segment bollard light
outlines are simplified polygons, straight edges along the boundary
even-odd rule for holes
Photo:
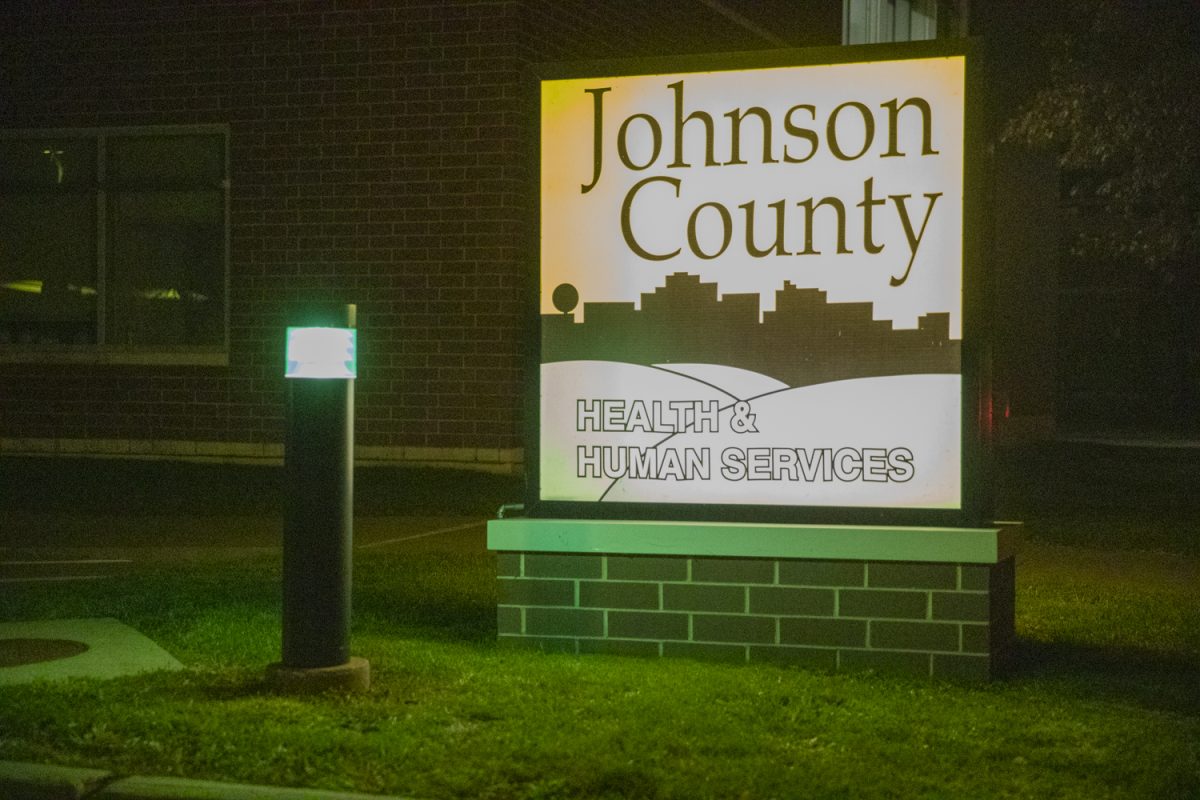
[[[355,328],[325,327],[288,327],[286,333],[286,378],[327,379],[353,379],[357,377],[357,338]]]
[[[349,655],[349,643],[352,553],[354,380],[357,376],[357,342],[354,305],[304,307],[290,316],[286,333],[284,374],[289,392],[284,452],[285,496],[283,566],[282,661],[269,669],[271,680],[281,689],[306,692],[330,689],[361,690],[369,686],[369,663]]]

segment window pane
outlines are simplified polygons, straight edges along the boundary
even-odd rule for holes
[[[843,41],[847,44],[856,44],[901,41],[912,41],[937,38],[937,0],[843,0]]]
[[[924,40],[937,38],[937,0],[914,0],[912,9],[911,40]]]
[[[219,344],[223,342],[224,300],[224,201],[222,191],[180,191],[112,192],[109,196],[109,248],[107,294],[108,342],[119,345],[182,345]]]
[[[874,0],[844,0],[844,43],[849,44],[860,44],[870,42],[870,18],[871,10]]]
[[[107,141],[106,166],[109,186],[163,185],[218,186],[225,176],[224,137],[217,135],[171,135],[167,136],[112,136]]]
[[[0,197],[0,343],[82,344],[95,342],[97,305],[95,253],[96,221],[95,196],[89,193],[7,194]]]
[[[226,220],[226,134],[169,128],[90,132],[10,132],[0,140],[0,344],[111,344],[119,346],[223,345],[225,340]]]
[[[96,158],[95,141],[88,139],[62,139],[17,138],[13,139],[0,139],[0,187],[27,191],[41,189],[49,191],[92,188],[96,180]]]
[[[909,41],[918,37],[912,36],[912,19],[914,12],[912,0],[897,0],[894,4],[894,24],[893,41]]]

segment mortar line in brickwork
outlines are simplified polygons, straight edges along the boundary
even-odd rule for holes
[[[956,655],[958,651],[950,650],[939,650],[920,647],[921,648],[907,647],[879,647],[875,648],[848,646],[842,646],[842,650],[858,652],[893,653],[909,653],[935,655]],[[878,620],[882,622],[887,620]]]
[[[869,575],[870,571],[870,562],[864,562],[863,579],[863,588],[870,587],[871,584]]]
[[[777,586],[780,585],[780,563],[778,559],[773,561],[774,570],[773,573],[773,579],[772,584]]]
[[[841,588],[834,588],[834,600],[833,617],[840,617],[840,594]]]
[[[866,620],[865,648],[870,649],[872,648],[871,636],[873,624],[873,620]]]
[[[933,621],[933,611],[932,607],[933,603],[933,591],[926,591],[926,621]]]
[[[956,590],[960,591],[963,589],[962,578],[962,572],[963,568],[961,564],[956,566]]]
[[[575,608],[580,608],[580,585],[581,581],[577,579],[573,581],[574,595],[574,602],[573,604]]]
[[[665,591],[663,582],[659,582],[657,585],[657,610],[661,611],[665,610],[664,601],[664,595]]]
[[[602,635],[605,639],[609,638],[609,616],[610,610],[605,608],[602,612]]]
[[[527,635],[526,618],[526,607],[523,606],[519,608],[520,618],[520,631],[521,635]]]
[[[777,646],[781,645],[781,617],[774,617],[774,644]]]
[[[964,649],[964,638],[963,625],[960,621],[958,624],[958,651],[963,653]]]
[[[693,583],[693,559],[688,558],[686,564],[687,564],[686,575],[686,583]]]
[[[608,580],[608,555],[601,555],[601,563],[602,571],[601,580]]]
[[[518,553],[519,557],[518,577],[525,577],[525,553]]]
[[[691,642],[695,641],[694,638],[694,614],[689,612],[688,615],[688,634],[687,641]]]
[[[750,588],[748,584],[743,587],[743,613],[748,615],[750,612]]]

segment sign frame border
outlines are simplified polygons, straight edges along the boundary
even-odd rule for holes
[[[986,261],[992,165],[987,148],[982,43],[973,37],[915,42],[721,53],[531,64],[524,73],[526,125],[535,135],[529,137],[527,153],[531,166],[527,182],[528,236],[521,249],[532,268],[525,300],[524,339],[524,458],[526,515],[535,518],[655,520],[842,525],[882,525],[968,527],[992,524],[991,436],[992,430],[990,268]],[[599,78],[847,64],[963,56],[964,60],[964,125],[963,162],[960,506],[954,509],[783,505],[573,501],[540,499],[541,297],[541,82],[547,80]]]

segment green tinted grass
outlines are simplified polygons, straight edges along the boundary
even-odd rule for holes
[[[189,666],[189,671],[102,682],[85,681],[0,688],[0,759],[104,767],[115,771],[445,798],[875,798],[940,797],[1181,798],[1200,796],[1200,610],[1194,562],[1184,558],[1026,544],[1018,573],[1019,658],[1010,677],[981,686],[747,666],[530,653],[495,646],[493,558],[477,551],[360,552],[356,567],[354,652],[371,660],[374,686],[365,696],[276,697],[265,687],[264,668],[279,655],[279,568],[274,558],[160,567],[62,592],[61,587],[28,586],[0,598],[3,619],[114,615],[155,639]]]
[[[372,662],[373,688],[364,696],[281,697],[268,692],[263,673],[280,652],[279,559],[261,550],[278,543],[279,471],[128,465],[0,459],[0,546],[139,547],[137,567],[112,579],[74,585],[0,585],[0,620],[112,615],[150,636],[189,666],[186,671],[117,680],[0,687],[0,759],[108,768],[122,772],[399,794],[422,798],[1115,798],[1200,798],[1200,471],[1197,454],[1035,450],[1000,454],[1000,517],[1023,520],[1017,572],[1018,653],[1010,675],[988,685],[971,685],[755,666],[538,654],[499,648],[495,642],[495,568],[476,531],[357,553],[352,651]],[[407,516],[364,522],[359,530],[377,540],[485,516],[501,502],[521,499],[516,481],[468,475],[383,469],[359,471],[359,512]],[[191,546],[250,547],[237,558],[191,557]]]

